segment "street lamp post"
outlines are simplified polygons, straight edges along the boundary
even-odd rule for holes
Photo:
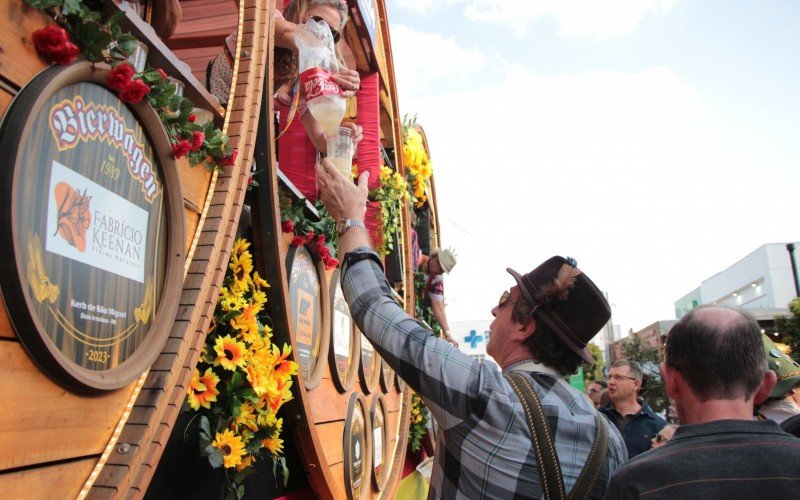
[[[795,246],[793,243],[787,243],[786,248],[789,253],[795,290],[795,296],[800,298],[800,284],[798,281],[797,267],[794,254]]]

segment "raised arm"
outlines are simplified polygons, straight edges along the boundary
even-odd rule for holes
[[[445,340],[437,338],[406,313],[393,299],[390,286],[384,275],[380,259],[369,247],[369,241],[366,231],[360,227],[353,226],[343,233],[339,240],[339,256],[342,263],[342,288],[355,322],[380,354],[416,392],[422,396],[439,424],[446,428],[457,425],[485,404],[485,370],[489,368],[456,349]],[[357,187],[326,160],[317,166],[317,177],[322,201],[335,220],[350,219],[364,221],[368,173],[362,173]]]

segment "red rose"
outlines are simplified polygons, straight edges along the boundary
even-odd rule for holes
[[[190,114],[188,118],[188,121],[192,123],[195,122],[196,118],[197,118],[195,114]]]
[[[304,238],[299,236],[295,236],[291,241],[291,245],[297,247],[303,246],[305,244],[305,240]]]
[[[61,65],[65,65],[69,64],[74,61],[77,56],[80,52],[79,48],[71,42],[67,42],[64,46],[63,49],[55,52],[50,55],[51,62]]]
[[[251,177],[249,177],[248,180],[248,189],[253,186],[254,181],[255,180]]]
[[[165,71],[161,68],[158,68],[157,70],[160,75],[161,75],[162,79],[167,79],[168,77],[168,76]]]
[[[309,231],[306,235],[305,239],[306,243],[311,243],[309,242],[313,241],[315,235],[314,231]]]
[[[238,150],[234,149],[229,156],[226,156],[217,161],[220,166],[231,166],[235,164],[236,159],[238,156]]]
[[[319,236],[318,234],[317,240],[319,244],[324,244],[326,240],[326,236],[324,234],[320,234]]]
[[[282,232],[286,233],[290,233],[294,231],[294,225],[292,221],[290,220],[286,220],[282,221],[281,226]]]
[[[122,63],[110,71],[106,78],[107,84],[109,88],[119,91],[125,88],[129,84],[131,83],[132,78],[135,73],[135,69],[128,63]]]
[[[199,150],[202,146],[204,142],[205,137],[203,132],[198,131],[193,131],[193,138],[191,144],[191,151],[195,151]]]
[[[191,146],[188,140],[182,139],[172,145],[172,153],[175,158],[178,159],[186,155],[191,150]]]
[[[140,79],[132,80],[132,81],[120,91],[119,97],[123,102],[134,103],[139,103],[150,91],[150,87]]]
[[[68,32],[63,28],[57,25],[48,25],[47,27],[34,31],[32,37],[36,50],[41,53],[49,60],[54,63],[64,65],[71,63],[79,53],[78,47],[72,43]]]

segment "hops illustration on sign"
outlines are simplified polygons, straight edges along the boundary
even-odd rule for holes
[[[30,259],[27,265],[27,276],[35,298],[40,303],[45,300],[54,303],[60,292],[59,287],[51,282],[45,273],[45,269],[41,252],[41,242],[38,235],[34,235],[32,239],[28,241],[28,252]]]
[[[91,223],[90,202],[92,197],[87,195],[87,190],[81,193],[65,182],[60,182],[55,186],[54,194],[57,210],[58,227],[56,233],[61,235],[67,242],[81,252],[85,252],[86,246],[86,233]]]
[[[134,309],[134,316],[136,320],[143,324],[147,323],[151,315],[153,303],[153,284],[151,280],[148,280],[144,298],[142,304]]]

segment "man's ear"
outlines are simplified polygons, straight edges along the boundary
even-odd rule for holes
[[[776,384],[777,382],[777,376],[773,370],[767,370],[763,377],[760,385],[754,397],[754,404],[757,406],[763,404],[768,398],[770,393]]]
[[[532,335],[533,335],[536,330],[537,324],[536,320],[530,317],[530,321],[525,325],[519,325],[518,330],[520,337],[519,336],[520,341],[524,341]]]
[[[680,385],[677,377],[681,377],[680,373],[675,369],[670,367],[663,361],[659,366],[659,370],[669,397],[672,399],[676,399],[680,393]]]

